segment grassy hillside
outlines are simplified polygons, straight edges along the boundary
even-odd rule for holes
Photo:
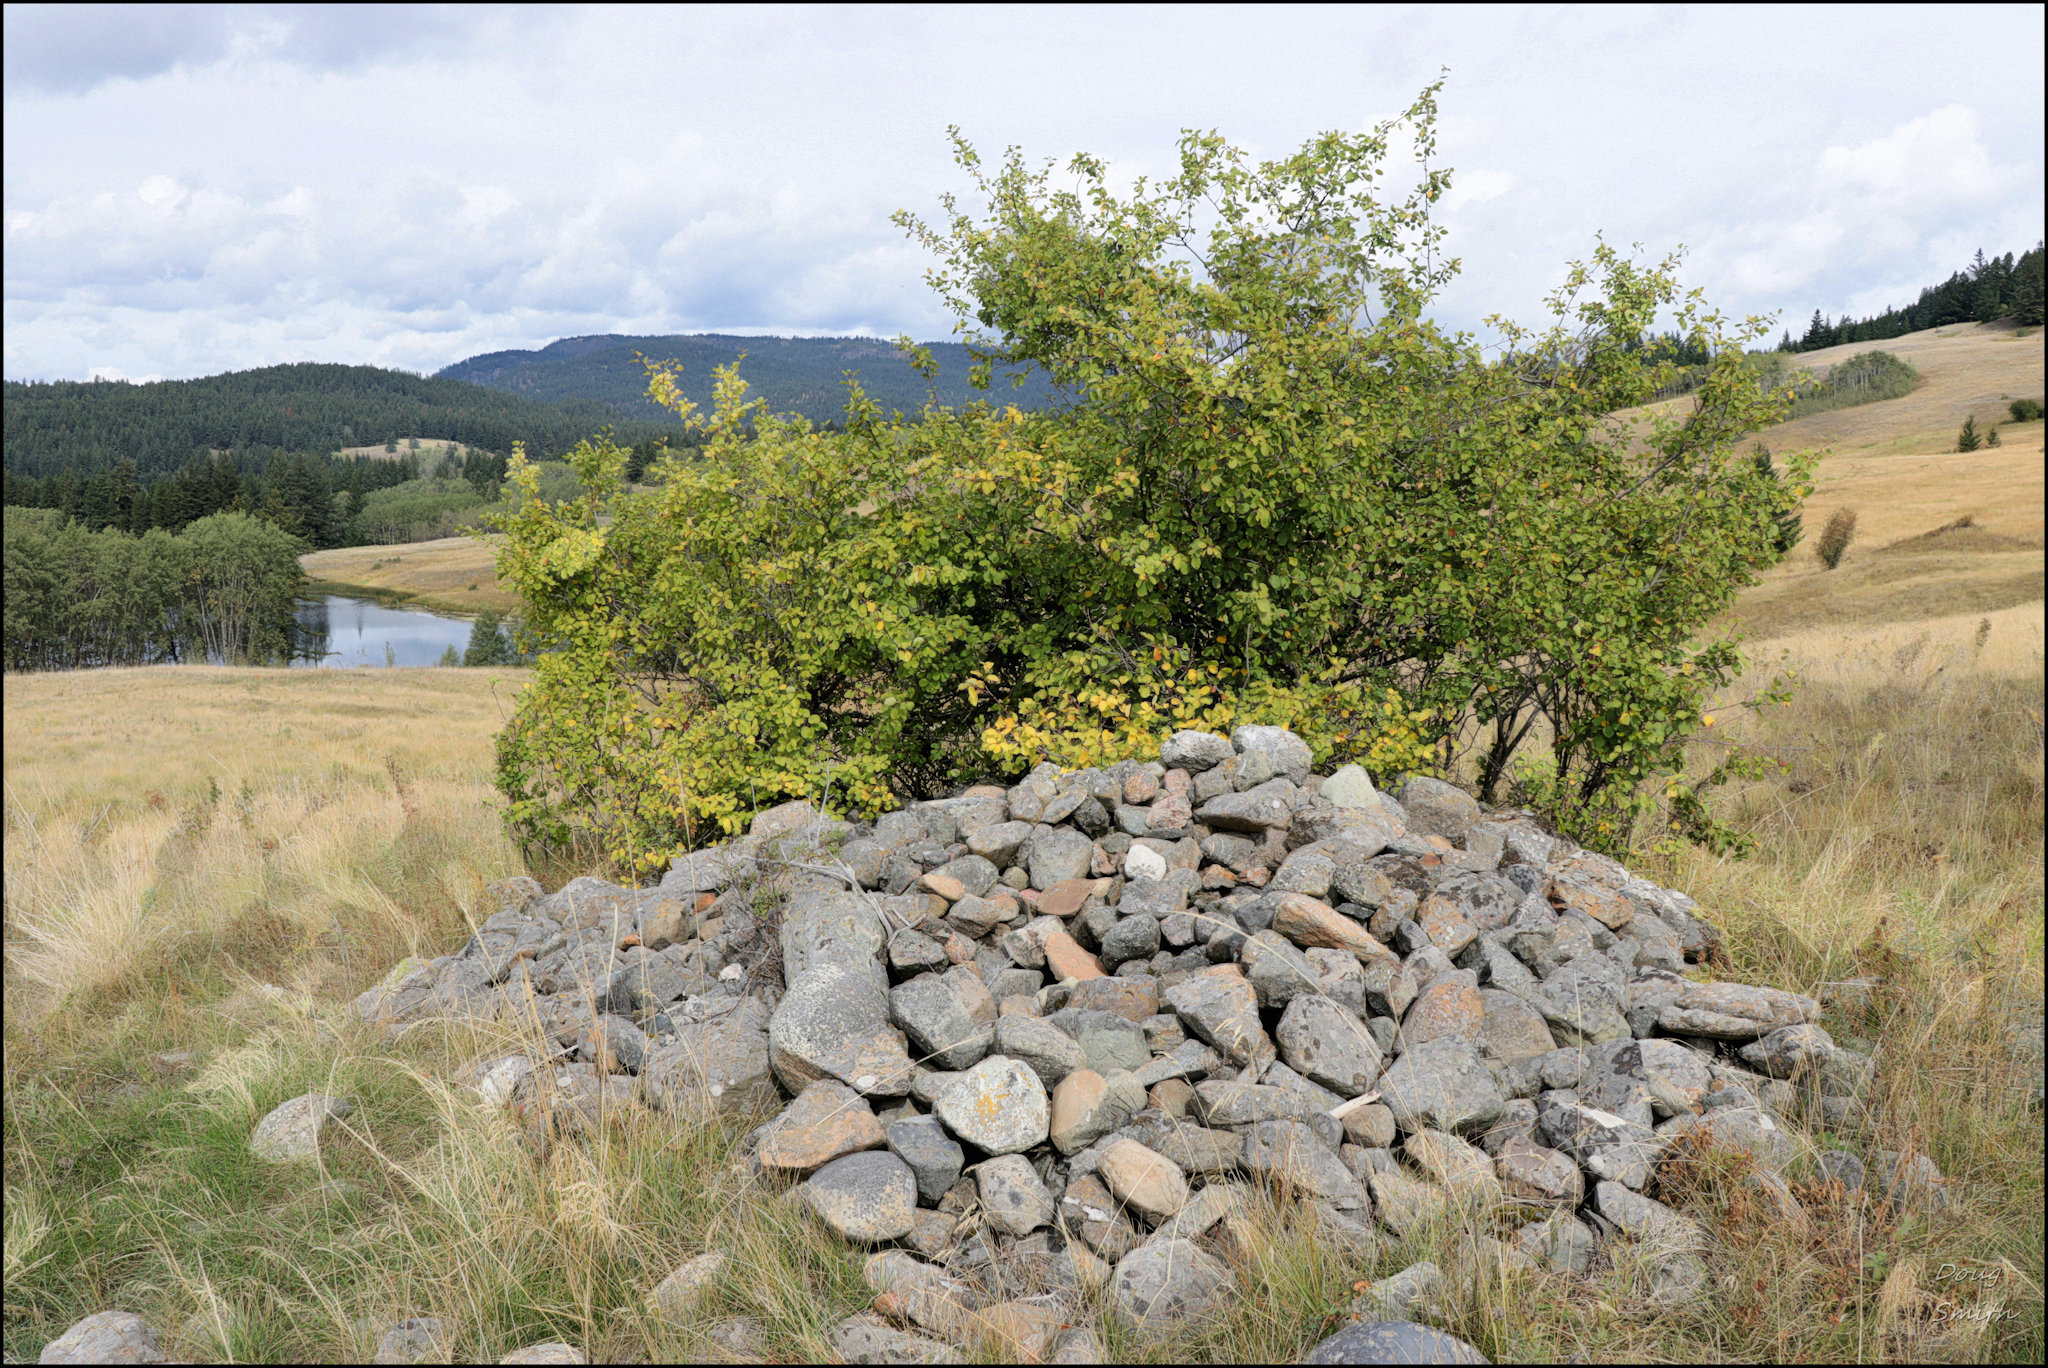
[[[708,412],[711,406],[714,368],[746,356],[740,370],[755,397],[765,398],[772,412],[799,412],[817,424],[843,416],[845,371],[855,371],[868,395],[885,410],[917,411],[933,392],[940,403],[958,407],[979,396],[968,384],[970,359],[958,343],[927,343],[940,370],[931,382],[916,374],[890,341],[871,338],[791,338],[708,335],[636,336],[601,335],[563,339],[541,349],[504,351],[472,357],[440,370],[437,375],[545,401],[600,400],[627,417],[673,423],[673,416],[646,397],[646,372],[635,354],[682,363],[682,392]],[[1039,377],[1017,390],[1001,379],[984,397],[1028,408],[1044,402],[1050,391]]]
[[[300,558],[311,592],[362,593],[444,612],[473,613],[485,607],[504,614],[520,606],[517,596],[497,582],[492,546],[471,537],[452,537],[397,546],[364,546],[311,553]]]

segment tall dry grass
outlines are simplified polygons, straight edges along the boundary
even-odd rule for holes
[[[870,1301],[859,1262],[781,1189],[748,1182],[736,1161],[745,1124],[622,1109],[588,1134],[548,1143],[459,1084],[463,1062],[530,1042],[509,1028],[431,1026],[390,1042],[362,1031],[345,999],[402,955],[455,945],[485,881],[517,870],[488,786],[489,745],[517,672],[406,672],[133,671],[7,680],[6,1352],[22,1359],[78,1317],[113,1305],[143,1313],[191,1360],[359,1360],[403,1316],[445,1317],[460,1360],[564,1338],[598,1359],[730,1359],[743,1321],[761,1358],[812,1362],[828,1357],[827,1328]],[[1880,1061],[1866,1126],[1832,1131],[1815,1119],[1790,1176],[1810,1218],[1803,1232],[1763,1212],[1724,1163],[1674,1173],[1671,1194],[1718,1233],[1706,1302],[1672,1309],[1650,1301],[1648,1268],[1621,1248],[1587,1280],[1503,1268],[1481,1237],[1512,1238],[1515,1218],[1456,1214],[1364,1257],[1334,1248],[1293,1210],[1255,1193],[1211,1240],[1237,1273],[1239,1295],[1222,1319],[1161,1340],[1132,1335],[1094,1291],[1076,1309],[1118,1360],[1287,1362],[1339,1323],[1360,1291],[1422,1257],[1441,1264],[1448,1288],[1423,1314],[1503,1360],[2038,1361],[2041,1354],[2042,639],[2037,605],[1979,617],[1780,638],[1806,682],[1789,708],[1718,724],[1790,763],[1790,774],[1724,793],[1725,812],[1761,838],[1758,857],[1737,863],[1687,851],[1637,861],[1651,875],[1694,894],[1727,928],[1731,975],[1825,996],[1827,1029]],[[1954,1181],[1947,1213],[1901,1218],[1815,1181],[1809,1158],[1821,1146],[1926,1150]],[[278,1101],[317,1088],[358,1102],[317,1169],[279,1170],[247,1155],[249,1128]],[[684,1258],[717,1247],[733,1257],[718,1285],[679,1315],[657,1314],[647,1292]],[[1016,1349],[983,1343],[974,1356],[1000,1362]]]

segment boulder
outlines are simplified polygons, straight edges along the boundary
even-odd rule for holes
[[[756,1153],[762,1169],[776,1173],[808,1174],[842,1155],[884,1147],[885,1135],[866,1098],[835,1080],[821,1080],[810,1085],[763,1130]]]
[[[929,1116],[908,1116],[891,1121],[885,1132],[887,1148],[910,1168],[914,1175],[920,1200],[934,1205],[959,1179],[966,1158],[961,1146],[950,1137],[936,1118]]]
[[[1408,1048],[1379,1079],[1379,1090],[1401,1130],[1411,1132],[1426,1129],[1469,1132],[1482,1128],[1500,1116],[1504,1101],[1493,1078],[1470,1041],[1450,1035]]]
[[[1111,1286],[1112,1301],[1117,1311],[1148,1333],[1173,1329],[1180,1322],[1204,1319],[1225,1309],[1236,1285],[1228,1267],[1188,1239],[1155,1239],[1124,1256],[1117,1263]]]
[[[1045,1089],[1037,1074],[1022,1063],[1002,1057],[988,1057],[963,1073],[936,1099],[935,1114],[955,1136],[992,1156],[1020,1152],[1048,1139],[1051,1106]]]
[[[853,1243],[882,1243],[903,1238],[911,1231],[918,1195],[916,1176],[908,1165],[888,1151],[868,1151],[840,1157],[818,1170],[804,1186],[813,1211],[841,1238]]]
[[[977,1166],[975,1176],[982,1212],[992,1227],[1013,1236],[1021,1236],[1051,1221],[1055,1210],[1054,1198],[1027,1159],[1019,1152],[997,1156]]]
[[[1231,742],[1238,753],[1259,752],[1266,756],[1274,773],[1284,776],[1297,786],[1306,783],[1313,760],[1311,748],[1303,739],[1291,731],[1277,726],[1246,725],[1237,727],[1231,734]]]

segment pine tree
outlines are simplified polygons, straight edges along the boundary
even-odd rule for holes
[[[1773,518],[1777,530],[1773,545],[1780,555],[1788,554],[1797,544],[1803,535],[1802,520],[1798,507],[1794,506]],[[1755,467],[1761,476],[1774,482],[1779,479],[1770,449],[1762,443],[1757,443],[1754,454]]]
[[[1974,452],[1980,448],[1982,441],[1977,431],[1973,415],[1965,419],[1959,434],[1956,450],[1960,452]]]

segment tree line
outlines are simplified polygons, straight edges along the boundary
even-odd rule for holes
[[[237,512],[216,513],[193,521],[177,534],[156,527],[139,535],[111,527],[93,531],[58,511],[9,507],[4,512],[4,614],[0,614],[6,671],[199,662],[246,664],[283,663],[300,648],[293,608],[304,578],[297,559],[305,545],[270,521]]]
[[[2043,324],[2043,246],[2038,245],[2015,260],[2012,253],[1988,258],[1980,248],[1968,269],[1954,273],[1943,284],[1923,288],[1916,303],[1857,320],[1846,316],[1831,321],[1817,309],[1803,335],[1796,339],[1786,329],[1778,346],[1779,351],[1800,352],[1846,344],[1894,338],[1913,332],[1964,322],[1990,322],[2012,316],[2023,327]]]
[[[549,402],[451,379],[429,378],[375,367],[301,363],[193,379],[137,384],[121,382],[5,382],[5,469],[18,475],[51,476],[66,470],[89,474],[130,460],[144,482],[179,469],[196,453],[254,448],[319,454],[360,446],[391,445],[407,434],[428,432],[483,451],[509,452],[516,441],[537,457],[564,451],[591,432],[613,425],[623,440],[636,441],[670,426],[622,418],[609,403],[592,399]]]

